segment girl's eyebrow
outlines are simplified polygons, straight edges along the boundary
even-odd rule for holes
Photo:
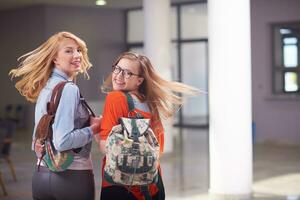
[[[68,46],[63,48],[68,49],[80,49],[79,45],[78,47],[76,47]]]
[[[131,71],[129,68],[128,70],[126,66],[124,67],[122,67],[118,65],[115,65],[118,67],[122,69],[123,70]]]

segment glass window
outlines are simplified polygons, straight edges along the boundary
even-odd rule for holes
[[[298,45],[297,47],[298,39],[295,37],[284,37],[283,40],[283,56],[284,66],[287,67],[297,67],[298,65]]]
[[[285,45],[292,44],[297,44],[297,38],[293,37],[288,37],[290,38],[284,38],[283,40]]]
[[[127,31],[127,42],[130,43],[138,42],[142,42],[144,37],[144,15],[142,10],[129,10],[127,16],[127,24],[128,22]]]
[[[178,44],[176,43],[172,43],[171,46],[171,66],[172,76],[172,80],[178,81],[179,80],[178,67]]]
[[[300,27],[300,23],[294,23],[292,24],[282,24],[274,25],[273,30],[274,37],[273,48],[273,67],[274,71],[273,86],[275,94],[288,93],[292,93],[299,92],[298,78],[300,73],[299,58],[300,57],[299,50]]]
[[[285,91],[288,92],[294,92],[298,91],[298,77],[297,73],[293,72],[286,72],[284,77],[285,85]]]
[[[285,29],[283,28],[279,30],[282,35],[286,34],[290,34],[291,32],[291,30],[289,29]]]
[[[141,10],[130,10],[131,11],[128,11],[127,19],[128,17],[127,23],[128,21],[127,32],[127,42],[130,43],[143,42],[144,34],[144,18],[143,11]],[[171,10],[170,14],[170,18],[171,24],[170,22],[171,35],[171,39],[177,39],[177,15],[177,11],[176,7],[172,7]]]
[[[172,80],[177,81],[179,80],[178,67],[178,44],[176,43],[172,43],[171,46],[171,76]],[[180,120],[179,119],[179,112],[178,112],[174,115],[173,122],[174,124],[178,124]]]
[[[171,19],[170,17],[171,23],[171,39],[177,39],[178,32],[177,29],[178,29],[177,16],[178,12],[177,14],[177,9],[176,7],[172,7],[171,10]]]
[[[203,91],[207,91],[208,88],[207,83],[208,83],[207,76],[208,72],[207,65],[207,42],[194,42],[192,43],[188,43],[182,44],[182,82],[193,86]],[[207,95],[203,93],[199,96],[190,98],[187,99],[182,109],[183,111],[183,118],[185,124],[207,124],[208,114],[208,99]]]
[[[207,4],[192,4],[188,5],[185,5],[181,7],[181,33],[182,39],[208,38],[208,28],[207,21],[208,23],[207,14]]]
[[[170,50],[171,58],[171,76],[172,80],[179,81],[192,85],[205,91],[207,91],[207,78],[208,74],[207,70],[208,66],[207,31],[207,3],[191,3],[189,4],[177,4],[172,6],[170,12],[170,26],[171,46]],[[186,102],[180,112],[175,115],[174,123],[196,126],[208,125],[208,99],[206,93],[197,97],[187,98]],[[130,50],[139,53],[144,53],[143,44],[143,40],[144,18],[142,10],[130,10],[127,14],[128,25],[127,42]],[[181,26],[179,31],[178,23],[180,19]]]
[[[283,55],[284,65],[286,67],[297,67],[298,65],[298,49],[297,45],[284,45]]]

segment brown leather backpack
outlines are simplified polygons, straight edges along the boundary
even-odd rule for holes
[[[43,115],[38,124],[36,129],[35,138],[34,148],[36,147],[36,143],[38,140],[40,144],[44,145],[44,151],[39,153],[41,154],[39,156],[37,152],[37,154],[40,160],[38,167],[39,168],[42,159],[50,170],[56,172],[66,170],[70,166],[73,161],[74,157],[74,152],[78,153],[81,149],[81,148],[69,150],[61,152],[58,152],[55,148],[52,140],[53,136],[52,125],[54,122],[56,111],[62,94],[63,88],[69,82],[65,81],[59,83],[54,87],[50,101],[47,104],[47,114]],[[91,109],[88,105],[84,99],[83,103],[89,111],[91,115],[95,117],[95,115]]]

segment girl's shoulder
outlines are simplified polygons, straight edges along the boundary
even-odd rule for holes
[[[70,81],[68,81],[65,85],[65,87],[63,87],[68,89],[66,90],[70,90],[74,91],[79,92],[79,87],[74,83]]]
[[[108,93],[106,98],[125,98],[125,94],[121,91],[112,91]]]
[[[80,96],[80,92],[78,86],[72,82],[67,82],[64,87],[62,93],[64,95],[68,95],[66,96],[72,95],[70,96],[75,96],[79,97]]]
[[[126,104],[127,100],[127,99],[124,93],[120,91],[111,91],[113,92],[109,92],[106,97],[106,101],[111,102],[125,102]]]

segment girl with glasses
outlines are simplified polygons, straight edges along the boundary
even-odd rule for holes
[[[139,113],[142,117],[151,119],[150,126],[154,132],[160,146],[160,154],[163,154],[164,144],[164,131],[161,120],[169,118],[173,116],[177,107],[183,105],[183,99],[178,93],[183,94],[194,95],[198,94],[198,90],[190,86],[177,82],[168,81],[159,76],[152,65],[150,61],[146,56],[131,52],[125,52],[117,58],[112,68],[112,72],[102,86],[102,91],[109,91],[106,97],[100,131],[100,150],[105,152],[105,142],[113,126],[117,125],[120,117],[127,117],[129,111],[127,98],[124,92],[128,93],[132,96],[135,110],[135,112]],[[142,200],[144,197],[139,187],[135,186],[129,188],[124,186],[110,185],[103,176],[103,169],[105,165],[105,158],[103,159],[102,176],[101,200],[108,200],[112,199],[125,200]],[[152,184],[148,187],[152,199],[161,200],[165,199],[165,195],[163,183],[161,177],[161,170],[159,166],[159,180],[157,184]]]

